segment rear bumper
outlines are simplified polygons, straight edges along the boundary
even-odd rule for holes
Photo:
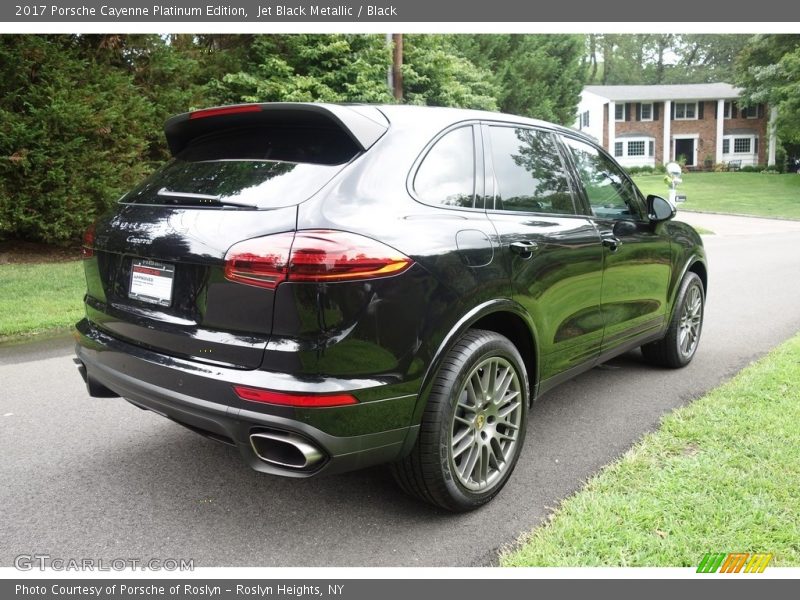
[[[242,371],[169,357],[125,342],[101,332],[84,319],[76,327],[76,360],[92,396],[119,395],[140,408],[150,410],[214,439],[237,446],[245,462],[257,471],[291,477],[308,477],[313,475],[347,471],[396,460],[412,447],[419,426],[410,424],[417,395],[395,395],[391,385],[384,386],[387,397],[382,398],[375,387],[364,387],[366,380],[343,380],[288,381],[285,375],[261,371]],[[369,401],[350,406],[306,409],[267,405],[241,400],[233,391],[233,383],[282,391],[345,391],[370,397]],[[278,466],[260,459],[250,441],[253,433],[267,433],[309,443],[319,450],[323,457],[311,467],[302,469]]]

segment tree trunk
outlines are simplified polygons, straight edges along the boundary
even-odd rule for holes
[[[399,102],[403,100],[403,76],[402,72],[403,56],[403,34],[392,34],[393,44],[392,78],[393,86],[393,93],[395,100]]]

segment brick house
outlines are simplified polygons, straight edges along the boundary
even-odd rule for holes
[[[698,168],[706,164],[739,161],[741,166],[762,164],[775,165],[775,128],[776,110],[761,104],[746,108],[739,106],[740,89],[726,83],[709,84],[585,86],[581,94],[576,128],[594,137],[624,166],[655,166],[685,157],[687,166]]]

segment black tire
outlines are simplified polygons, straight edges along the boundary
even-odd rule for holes
[[[472,510],[488,502],[501,491],[513,471],[524,443],[529,397],[529,383],[523,360],[514,344],[502,335],[490,331],[470,330],[448,352],[432,386],[415,446],[407,457],[392,465],[392,474],[405,492],[426,502],[456,512]],[[486,378],[486,387],[476,395],[474,387]]]
[[[692,272],[687,272],[680,286],[672,316],[666,334],[662,339],[642,346],[642,352],[645,359],[651,364],[671,368],[680,368],[686,366],[692,359],[698,347],[703,323],[705,303],[705,295],[702,281],[698,275]],[[700,302],[696,312],[693,308],[695,300]],[[691,343],[687,346],[684,334],[689,337]],[[696,328],[691,326],[696,322]],[[693,322],[688,323],[687,319]]]

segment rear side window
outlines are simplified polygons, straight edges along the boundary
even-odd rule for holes
[[[193,140],[181,153],[121,199],[121,203],[191,206],[221,207],[227,205],[258,208],[275,208],[297,204],[307,199],[320,189],[358,153],[356,145],[342,131],[313,129],[249,128],[222,131]]]
[[[424,158],[415,176],[413,186],[418,198],[424,203],[456,207],[473,208],[475,200],[475,155],[473,129],[470,125],[451,131],[438,140]]]
[[[552,134],[534,129],[492,126],[490,130],[491,153],[495,180],[495,209],[499,210],[559,214],[576,214],[566,172]]]

